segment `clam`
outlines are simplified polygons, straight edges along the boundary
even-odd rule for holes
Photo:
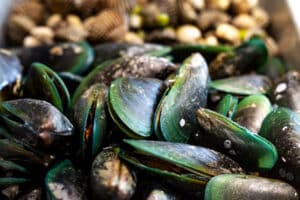
[[[83,93],[79,98],[74,107],[73,114],[73,118],[75,125],[78,129],[79,133],[79,154],[80,158],[84,161],[90,162],[96,155],[99,151],[103,144],[106,132],[106,112],[105,114],[106,103],[107,87],[102,84],[95,84]]]
[[[254,70],[255,69],[262,65],[267,61],[268,53],[265,43],[260,39],[256,38],[252,38],[244,43],[237,47],[231,52],[220,53],[210,64],[209,67],[210,73],[213,79],[219,78],[223,78],[228,76],[237,75],[251,71],[255,66]]]
[[[279,107],[273,111],[266,117],[260,130],[259,134],[269,140],[274,144],[277,149],[279,156],[279,163],[278,171],[275,173],[281,178],[283,178],[291,182],[300,182],[300,177],[299,173],[300,165],[300,134],[299,130],[300,126],[300,118],[298,114],[294,112],[289,109],[283,107]]]
[[[227,94],[221,99],[216,108],[216,111],[221,114],[229,118],[230,118],[234,115],[238,105],[238,98],[233,96],[229,94]]]
[[[215,177],[210,180],[207,185],[205,191],[205,200],[217,200],[234,199],[247,200],[258,199],[263,200],[276,199],[281,200],[287,199],[294,200],[299,199],[299,195],[295,189],[291,186],[283,181],[247,175],[228,174],[224,174]]]
[[[270,142],[264,138],[258,135],[253,133],[247,129],[241,126],[224,116],[220,114],[205,108],[200,108],[197,112],[197,116],[198,122],[200,126],[204,131],[198,134],[199,142],[200,145],[204,145],[206,146],[224,153],[237,160],[247,168],[253,170],[268,170],[272,169],[278,159],[278,155],[275,146]]]
[[[199,16],[197,19],[197,23],[198,27],[202,30],[206,30],[210,28],[214,28],[218,26],[217,25],[224,23],[228,23],[230,20],[230,16],[227,14],[221,11],[215,10],[204,10]]]
[[[233,116],[233,121],[237,122],[240,125],[245,127],[254,133],[259,133],[262,124],[264,119],[273,109],[271,103],[267,97],[259,94],[260,95],[251,95],[246,97],[239,103]]]
[[[110,8],[119,10],[124,12],[125,11],[129,11],[136,6],[137,2],[136,0],[121,0],[123,1],[115,0],[109,0],[111,1],[103,0],[98,0],[98,2],[100,9],[105,9]]]
[[[162,142],[158,141],[136,140],[125,140],[123,141],[132,147],[137,151],[130,152],[123,150],[120,151],[119,156],[135,167],[145,172],[147,172],[155,176],[159,176],[162,181],[189,192],[201,192],[204,188],[204,186],[210,178],[219,174],[230,173],[242,173],[243,171],[239,165],[234,161],[220,153],[203,147],[179,143]]]
[[[200,107],[205,107],[207,100],[208,84],[210,80],[207,64],[203,57],[199,53],[195,53],[186,59],[180,68],[175,78],[174,83],[165,93],[156,111],[154,122],[155,134],[161,139],[174,142],[187,142],[189,139],[191,134],[198,130],[197,129],[196,110]]]
[[[47,199],[55,200],[66,199],[79,200],[83,200],[87,199],[87,196],[86,191],[87,187],[83,177],[80,172],[80,171],[75,169],[72,164],[69,160],[65,160],[61,162],[52,167],[47,173],[45,178],[45,182],[47,195]]]
[[[87,30],[88,34],[88,39],[92,42],[94,43],[106,41],[120,41],[124,36],[128,29],[128,25],[126,19],[126,18],[123,13],[120,12],[113,9],[107,9],[100,12],[99,15],[87,18],[84,22],[84,28]]]
[[[272,86],[272,82],[271,81],[268,77],[260,75],[252,74],[244,75],[243,75],[227,78],[215,80],[210,83],[210,88],[218,91],[225,92],[233,94],[243,95],[264,94],[268,93],[270,90]]]
[[[109,90],[108,106],[111,116],[116,124],[120,127],[119,128],[129,136],[134,138],[149,137],[153,134],[153,128],[152,123],[155,110],[157,104],[160,98],[162,92],[163,86],[163,82],[157,79],[145,78],[119,78],[112,83]]]
[[[26,80],[24,91],[25,96],[38,99],[45,100],[58,108],[62,112],[68,110],[70,107],[70,95],[66,86],[60,77],[52,70],[46,66],[40,63],[33,63],[30,69],[29,68],[28,76]],[[38,85],[41,87],[36,87]]]
[[[35,62],[39,62],[51,67],[54,71],[59,72],[71,72],[77,74],[81,74],[88,70],[92,63],[94,59],[94,52],[92,48],[88,43],[84,42],[79,42],[77,43],[66,43],[54,45],[45,45],[36,47],[28,48],[22,48],[17,50],[16,54],[19,58],[24,66],[27,67],[31,66],[31,64]]]
[[[91,171],[90,182],[90,186],[92,193],[92,199],[101,199],[106,200],[110,199],[123,200],[130,199],[133,195],[135,191],[136,185],[136,178],[132,171],[127,166],[123,161],[118,158],[117,149],[113,148],[106,148],[98,154],[94,161],[92,165]]]

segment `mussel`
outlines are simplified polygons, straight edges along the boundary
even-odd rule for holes
[[[256,199],[265,200],[274,199],[283,200],[287,199],[291,200],[295,200],[299,199],[299,195],[295,189],[287,183],[277,180],[270,179],[259,177],[247,175],[227,174],[223,174],[225,175],[220,175],[213,178],[209,181],[206,187],[205,194],[205,200],[223,200],[230,199],[249,200]]]
[[[183,189],[188,192],[202,191],[201,190],[210,178],[219,174],[234,173],[243,173],[243,169],[235,161],[220,153],[203,147],[190,145],[186,144],[144,140],[125,140],[123,141],[135,149],[135,151],[131,152],[124,150],[120,151],[119,156],[137,168],[159,177],[166,182],[176,187]]]

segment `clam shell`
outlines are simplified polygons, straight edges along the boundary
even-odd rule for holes
[[[99,16],[87,18],[84,23],[84,27],[88,32],[88,39],[93,42],[108,41],[117,41],[122,40],[128,29],[128,27],[125,15],[124,15],[120,12],[116,10],[110,9],[108,9],[103,11],[98,15]]]

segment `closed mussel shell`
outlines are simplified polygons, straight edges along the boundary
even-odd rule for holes
[[[256,69],[262,65],[267,61],[268,56],[268,52],[263,40],[257,38],[253,38],[234,49],[232,52],[228,52],[219,54],[210,64],[209,68],[212,79],[218,79],[223,78],[234,75],[238,75],[242,73],[246,73],[252,70],[252,69]]]
[[[10,52],[4,49],[0,49],[0,102],[4,100],[10,98],[8,97],[13,96],[14,91],[13,90],[14,85],[18,85],[17,84],[21,79],[21,75],[23,67],[21,65],[19,59]]]
[[[298,114],[286,108],[280,107],[272,112],[265,118],[259,134],[269,140],[274,144],[277,149],[279,156],[279,165],[277,174],[280,178],[284,178],[288,181],[300,183],[300,147],[300,118]]]
[[[247,175],[227,174],[223,174],[225,175],[220,175],[213,178],[209,181],[206,187],[205,194],[205,200],[225,200],[229,199],[250,200],[254,199],[267,200],[272,199],[281,200],[285,200],[287,199],[292,200],[296,200],[300,198],[297,192],[293,187],[286,183],[281,181],[259,177]]]
[[[230,173],[242,173],[243,169],[237,163],[226,156],[220,153],[210,149],[202,147],[179,143],[164,142],[158,141],[136,140],[124,140],[124,142],[139,151],[135,152],[131,155],[137,159],[141,164],[149,165],[149,168],[155,168],[162,169],[159,171],[169,171],[174,174],[185,175],[179,173],[183,170],[187,173],[194,174],[196,179],[198,174],[198,180],[205,183],[210,177],[215,176],[219,174]],[[124,155],[120,154],[121,157],[128,161],[131,159],[126,159],[126,152]],[[160,162],[166,163],[160,167],[159,163]],[[147,164],[147,155],[150,159]],[[137,161],[135,165],[140,165]],[[176,171],[176,165],[179,170]],[[134,164],[134,161],[129,163]],[[173,171],[171,166],[174,166]],[[192,174],[190,177],[193,178]]]
[[[38,63],[33,63],[28,73],[28,77],[25,84],[24,89],[25,96],[27,97],[39,99],[47,101],[57,107],[61,112],[69,110],[71,100],[70,99],[70,95],[68,90],[66,86],[60,77],[55,72],[45,65]],[[39,85],[41,87],[35,87]]]
[[[77,74],[81,74],[88,70],[92,63],[94,59],[94,52],[92,47],[88,43],[84,42],[79,42],[77,43],[68,43],[53,45],[46,45],[28,48],[23,48],[16,50],[16,55],[20,58],[21,62],[25,67],[29,67],[33,62],[39,62],[51,67],[54,71],[59,72],[71,72]]]
[[[45,178],[45,182],[47,193],[47,199],[52,200],[70,199],[75,200],[85,200],[87,199],[86,192],[87,186],[82,175],[80,171],[75,169],[72,164],[69,160],[65,160],[57,164],[48,171]]]
[[[279,106],[281,106],[289,108],[294,111],[298,113],[300,113],[300,101],[299,103],[300,95],[300,73],[296,71],[291,71],[287,73],[284,76],[274,87],[272,95],[273,102]]]
[[[266,96],[262,95],[250,95],[252,96],[245,97],[238,105],[236,109],[236,111],[233,117],[233,121],[237,122],[240,125],[245,127],[254,133],[258,133],[260,129],[264,119],[272,110],[273,109],[271,104],[269,100]]]
[[[180,69],[175,79],[174,83],[165,93],[157,109],[154,121],[156,135],[161,139],[174,142],[187,142],[189,139],[191,134],[197,130],[196,110],[200,107],[205,107],[207,100],[208,84],[210,80],[210,77],[208,73],[208,68],[205,60],[199,53],[195,53],[186,59]]]
[[[79,154],[80,158],[87,161],[91,161],[93,158],[99,151],[103,144],[106,132],[106,111],[105,113],[106,103],[107,87],[103,84],[97,84],[93,85],[81,95],[74,107],[73,114],[74,121],[77,128],[79,132]]]
[[[73,135],[73,126],[69,120],[58,110],[54,106],[49,103],[45,101],[33,99],[27,99],[26,98],[22,99],[14,100],[2,102],[0,105],[1,114],[1,118],[4,123],[8,128],[16,139],[20,139],[23,142],[33,147],[47,148],[52,151],[58,151],[64,149],[64,154],[71,144],[72,139]]]
[[[236,110],[237,104],[238,106],[238,98],[233,96],[229,94],[227,94],[221,99],[216,108],[216,112],[217,112],[227,117],[231,118],[234,114]]]
[[[90,86],[96,83],[103,83],[110,87],[111,82],[118,78],[125,77],[138,77],[159,78],[163,79],[167,77],[171,73],[176,70],[176,66],[171,62],[164,58],[158,58],[153,56],[145,55],[140,55],[138,56],[128,57],[124,57],[106,61],[98,66],[87,75],[77,89],[74,94],[72,100],[72,104],[74,104],[79,96]]]
[[[135,176],[125,164],[118,157],[117,150],[113,148],[107,148],[100,152],[97,156],[94,161],[92,165],[90,179],[90,186],[92,194],[92,199],[98,199],[109,200],[107,199],[123,200],[130,199],[133,195],[135,191],[136,185],[136,180]]]
[[[270,170],[275,164],[278,158],[278,155],[275,146],[270,142],[264,138],[258,135],[253,133],[247,129],[239,125],[228,118],[220,114],[205,108],[200,108],[197,112],[197,116],[198,122],[200,126],[204,131],[198,134],[198,140],[199,144],[204,145],[222,152],[239,161],[243,166],[252,170]]]
[[[272,82],[271,81],[267,76],[252,74],[248,74],[244,75],[237,76],[221,79],[215,80],[210,83],[210,88],[221,92],[224,92],[232,94],[243,95],[264,94],[266,94],[270,90],[272,86]]]
[[[109,91],[108,105],[111,116],[120,129],[124,131],[129,137],[137,138],[150,137],[153,132],[152,122],[156,106],[159,100],[162,93],[163,86],[163,82],[157,79],[145,78],[120,78],[111,83]]]

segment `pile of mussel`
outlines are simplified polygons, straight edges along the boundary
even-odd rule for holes
[[[300,177],[300,72],[288,70],[280,59],[270,56],[263,40],[255,36],[237,47],[197,45],[177,45],[169,46],[150,44],[141,45],[118,43],[105,43],[92,47],[87,42],[67,43],[26,48],[0,49],[0,199],[36,200],[43,199],[64,200],[73,199],[203,199],[207,200],[234,199],[299,199]]]

